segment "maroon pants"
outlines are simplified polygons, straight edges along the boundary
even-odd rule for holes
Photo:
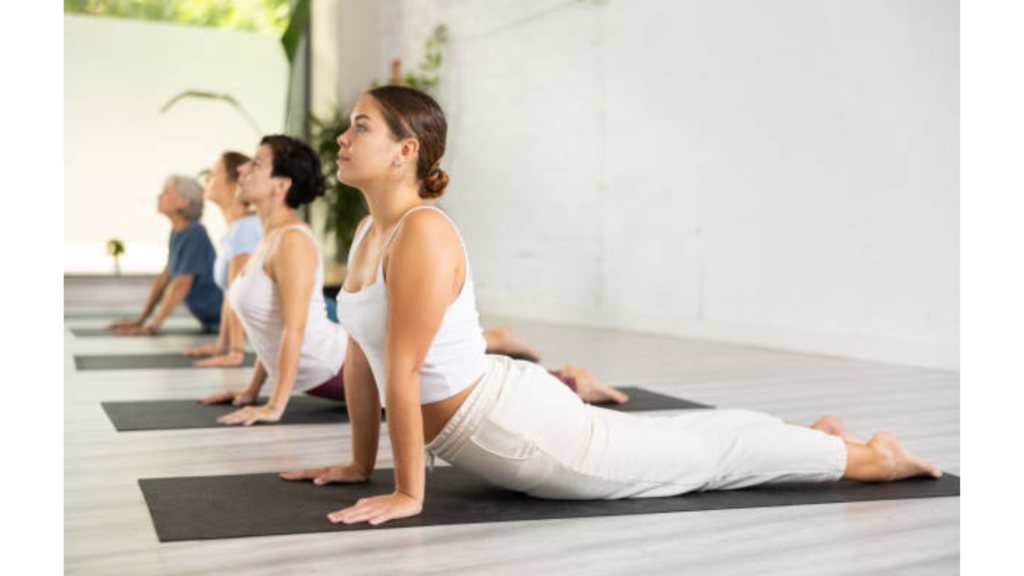
[[[345,401],[343,374],[343,367],[337,374],[327,381],[320,385],[305,392],[308,395],[343,402]],[[555,377],[575,392],[577,389],[574,377],[565,376],[559,371],[548,371]]]

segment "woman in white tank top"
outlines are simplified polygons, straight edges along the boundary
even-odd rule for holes
[[[257,354],[257,361],[249,386],[243,390],[226,392],[204,399],[204,403],[232,402],[237,405],[254,403],[265,381],[272,380],[273,389],[268,402],[261,406],[247,406],[219,418],[221,423],[250,425],[260,421],[274,422],[280,419],[293,392],[303,392],[341,399],[340,375],[347,337],[342,327],[328,320],[322,291],[323,268],[317,244],[307,225],[295,216],[296,209],[322,195],[324,190],[319,158],[311,148],[296,139],[280,135],[264,137],[252,160],[239,168],[239,198],[253,205],[261,221],[263,234],[259,245],[229,287],[227,296]]]
[[[398,86],[383,86],[366,93],[354,107],[351,127],[339,137],[339,179],[363,191],[371,210],[350,255],[348,276],[339,298],[339,317],[350,335],[344,371],[352,438],[352,458],[349,464],[282,474],[288,480],[312,479],[316,483],[365,481],[376,465],[382,404],[387,410],[396,484],[394,493],[361,499],[327,515],[331,523],[381,523],[418,514],[423,507],[426,476],[424,450],[501,486],[542,498],[617,498],[670,496],[696,490],[730,489],[776,481],[820,482],[840,479],[883,481],[921,475],[942,476],[932,464],[906,450],[893,436],[880,431],[868,443],[849,434],[839,420],[826,416],[812,428],[790,425],[770,415],[742,410],[694,410],[668,419],[615,412],[585,404],[536,364],[486,354],[475,306],[472,272],[460,235],[446,216],[423,201],[443,194],[449,178],[438,166],[445,147],[446,124],[439,106],[425,93]]]
[[[323,269],[317,244],[308,227],[295,216],[295,209],[321,195],[324,187],[318,158],[305,144],[285,136],[267,136],[252,160],[239,166],[239,199],[253,204],[264,228],[262,239],[251,257],[229,286],[227,298],[240,320],[257,354],[257,361],[250,383],[245,389],[228,391],[203,399],[206,404],[229,402],[241,406],[253,403],[267,380],[273,381],[273,391],[267,404],[262,406],[247,406],[218,419],[225,424],[252,424],[259,421],[272,422],[280,419],[292,393],[299,392],[340,401],[344,400],[343,365],[347,335],[342,327],[328,320],[322,293]],[[603,383],[584,368],[567,365],[554,375],[588,401],[626,401],[625,395]],[[508,327],[498,327],[482,334],[489,348],[500,353],[533,353]]]

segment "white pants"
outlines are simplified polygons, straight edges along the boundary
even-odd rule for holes
[[[560,499],[611,499],[668,496],[699,490],[726,490],[773,482],[821,482],[841,479],[846,463],[846,447],[841,439],[812,429],[789,425],[770,415],[746,410],[690,410],[673,417],[638,416],[584,404],[574,393],[538,365],[501,356],[488,356],[488,371],[427,449],[431,454],[502,487],[541,498]]]

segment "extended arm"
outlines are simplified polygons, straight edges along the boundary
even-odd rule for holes
[[[316,247],[304,232],[285,230],[282,234],[269,260],[270,274],[278,289],[282,322],[282,330],[277,353],[277,361],[271,397],[266,405],[246,408],[221,417],[223,423],[250,425],[258,421],[278,421],[283,414],[295,385],[311,296],[314,288],[318,263]]]

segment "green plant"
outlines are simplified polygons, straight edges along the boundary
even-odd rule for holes
[[[115,261],[123,254],[125,253],[125,247],[123,241],[117,238],[114,238],[107,241],[107,250],[108,254],[114,257]]]
[[[448,43],[448,30],[446,25],[438,24],[426,39],[424,55],[414,71],[406,73],[402,78],[402,84],[428,93],[435,97],[434,91],[440,83],[440,72],[443,62],[442,48]]]
[[[172,22],[202,26],[210,26],[225,29],[265,32],[281,35],[289,25],[289,0],[180,0],[172,2],[165,0],[64,0],[64,13],[75,13],[95,16],[116,17]]]
[[[348,254],[358,222],[369,212],[363,196],[358,190],[339,181],[337,177],[338,167],[337,155],[339,150],[337,139],[340,134],[348,130],[350,122],[340,109],[336,109],[329,118],[320,118],[310,115],[309,119],[311,126],[311,140],[310,144],[320,157],[327,188],[327,192],[319,202],[324,206],[326,215],[323,230],[325,234],[332,235],[335,247],[335,262],[346,263]]]
[[[228,94],[220,94],[209,92],[194,90],[187,90],[173,96],[168,102],[164,104],[160,111],[162,114],[165,113],[178,102],[187,98],[193,98],[222,101],[227,103],[237,110],[242,115],[259,138],[263,133],[256,121],[248,111],[232,96]]]

